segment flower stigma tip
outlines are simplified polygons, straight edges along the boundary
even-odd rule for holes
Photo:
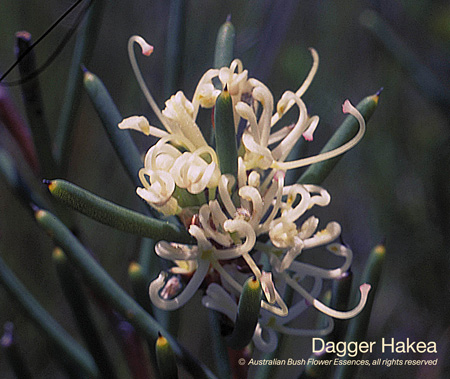
[[[134,42],[136,42],[141,48],[142,55],[149,56],[153,53],[154,47],[146,42],[145,39],[140,36],[135,36],[133,37],[132,37]]]

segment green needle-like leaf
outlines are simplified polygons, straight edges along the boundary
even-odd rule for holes
[[[38,77],[28,81],[24,82],[21,86],[25,108],[31,132],[41,168],[42,174],[45,177],[56,175],[56,163],[52,154],[52,144],[48,127],[46,120],[40,86]],[[31,74],[36,71],[36,59],[33,50],[27,52],[27,55],[20,61],[18,66],[20,73],[22,79],[26,78]],[[16,35],[16,52],[17,58],[21,56],[28,50],[31,45],[31,35],[27,32],[18,32]]]
[[[252,338],[257,324],[260,311],[262,291],[259,280],[251,277],[245,283],[239,300],[237,317],[236,319],[235,326],[231,335],[226,338],[229,347],[235,350],[239,350],[248,345]]]
[[[154,239],[155,241],[164,240],[175,242],[187,243],[192,242],[192,239],[186,231],[169,222],[158,220],[120,206],[91,193],[73,184],[63,180],[54,180],[47,182],[51,194],[68,206],[97,221],[122,231]]]
[[[144,272],[140,264],[133,262],[129,265],[128,271],[128,275],[130,279],[132,285],[134,296],[139,305],[147,311],[152,316],[152,308],[150,299],[148,293],[148,289],[151,281],[148,277]]]
[[[216,41],[214,61],[214,67],[218,69],[222,67],[228,67],[231,63],[234,57],[235,33],[235,29],[229,17],[226,22],[221,26],[218,32]]]
[[[343,155],[313,164],[301,175],[297,182],[301,184],[321,184],[340,160]],[[335,149],[343,145],[354,137],[358,131],[359,125],[355,117],[351,116],[347,116],[345,120],[324,147],[321,151],[321,153],[327,152]],[[379,92],[363,99],[356,107],[362,115],[367,123],[370,118],[373,114],[378,104],[379,96]]]
[[[150,342],[155,342],[159,331],[168,340],[174,352],[182,365],[196,378],[215,378],[211,371],[194,357],[182,346],[134,300],[117,284],[95,260],[78,240],[63,223],[50,213],[44,210],[36,210],[35,217],[37,221],[63,250],[68,258],[72,263],[80,272],[93,291],[107,302],[114,308]]]
[[[215,108],[214,115],[215,131],[216,151],[218,156],[220,168],[222,174],[231,174],[237,177],[237,150],[236,137],[233,114],[232,99],[226,87],[217,98]]]
[[[412,79],[416,86],[430,99],[435,102],[448,114],[450,103],[450,94],[445,80],[443,80],[436,74],[421,62],[419,58],[400,35],[396,33],[389,23],[385,21],[381,15],[372,10],[366,10],[361,15],[360,20],[361,24],[371,32],[384,46],[403,67],[408,73],[407,79]]]
[[[353,273],[350,271],[345,272],[339,277],[333,280],[332,285],[332,294],[331,298],[330,307],[337,310],[344,311],[348,309],[348,304],[350,299],[353,277]],[[344,320],[336,319],[334,328],[332,332],[329,337],[330,340],[337,341],[341,341],[344,336],[346,328],[348,324],[348,320]]]
[[[178,379],[178,369],[176,363],[174,354],[169,342],[166,338],[161,335],[160,334],[156,342],[156,352],[157,362],[161,377],[165,379]]]
[[[183,69],[184,46],[186,41],[185,33],[187,17],[186,18],[187,0],[170,0],[170,7],[168,25],[166,56],[164,88],[164,92],[165,98],[169,98],[173,94],[181,87],[181,81]]]
[[[210,327],[212,348],[214,356],[216,371],[221,379],[231,379],[232,376],[229,357],[228,356],[227,347],[223,337],[221,333],[221,326],[220,319],[222,315],[217,311],[209,309],[208,312],[208,319]]]
[[[64,252],[59,248],[55,248],[53,252],[53,260],[56,266],[57,272],[65,297],[71,308],[73,316],[77,323],[78,328],[88,348],[98,367],[102,377],[113,379],[117,377],[114,372],[114,368],[102,339],[99,333],[91,313],[89,303],[81,284],[75,274]]]
[[[89,71],[85,70],[84,75],[84,85],[91,100],[100,118],[111,143],[115,150],[124,168],[131,179],[135,187],[139,187],[141,184],[138,177],[139,170],[144,166],[139,152],[130,135],[128,130],[119,130],[118,125],[123,119],[106,88],[100,79]]]
[[[4,182],[18,199],[20,200],[26,209],[31,209],[29,204],[34,204],[40,207],[47,207],[48,203],[35,191],[33,191],[23,175],[19,171],[10,155],[4,150],[0,148],[0,176]]]
[[[348,302],[350,297],[352,280],[353,276],[351,271],[347,271],[337,278],[333,280],[332,286],[332,290],[325,293],[325,297],[322,302],[334,309],[343,311],[347,310]],[[330,367],[329,365],[316,363],[316,361],[321,361],[333,359],[336,356],[323,350],[316,353],[312,353],[310,357],[313,361],[308,359],[304,371],[299,378],[300,379],[324,378],[329,377]],[[343,334],[348,323],[348,320],[344,320],[334,319],[334,329],[330,334],[322,338],[326,341],[330,341],[337,342],[342,341]],[[321,312],[319,319],[322,324],[323,324],[326,319],[325,315]],[[320,324],[318,327],[323,327]]]
[[[0,121],[8,130],[16,141],[24,157],[29,165],[37,175],[39,172],[40,168],[34,144],[33,144],[30,132],[19,111],[16,107],[11,98],[9,92],[5,87],[0,85]]]
[[[35,323],[38,328],[42,330],[54,346],[57,352],[56,356],[64,366],[71,368],[74,373],[80,370],[89,378],[96,378],[100,375],[98,369],[93,359],[50,315],[27,290],[8,267],[0,257],[0,282],[8,292],[19,304],[30,319]]]
[[[371,293],[364,308],[361,313],[350,320],[346,336],[346,340],[347,342],[351,341],[360,342],[365,340],[375,296],[377,291],[386,253],[385,245],[380,244],[373,249],[370,255],[362,276],[361,282],[371,284]],[[342,365],[337,368],[335,378],[340,379],[350,379],[355,376],[358,366],[352,365]],[[359,359],[361,353],[356,356],[351,359]],[[350,357],[347,356],[342,359],[347,359]]]
[[[316,363],[317,364],[311,363],[331,358],[330,357],[330,354],[325,352],[326,351],[322,351],[318,353],[312,353],[310,357],[307,360],[304,370],[298,379],[326,378],[326,375],[330,368],[330,367],[324,364]],[[323,328],[327,322],[327,317],[324,313],[320,313],[317,320],[317,328]],[[323,296],[322,303],[328,306],[332,305],[331,304],[332,298],[332,293],[329,289]],[[329,335],[322,338],[325,340],[329,340]]]
[[[81,100],[82,78],[82,72],[80,68],[87,60],[95,44],[96,37],[99,35],[99,28],[101,24],[101,18],[106,1],[104,0],[95,0],[92,4],[81,30],[77,36],[69,74],[69,77],[59,121],[55,145],[56,143],[56,159],[62,173],[67,169],[72,143],[72,130],[77,111]]]

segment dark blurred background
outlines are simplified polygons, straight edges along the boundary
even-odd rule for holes
[[[361,377],[449,378],[448,356],[450,307],[449,297],[450,189],[450,95],[449,90],[450,58],[450,5],[445,1],[409,0],[383,1],[293,1],[250,0],[246,2],[187,0],[186,31],[180,88],[189,99],[202,73],[212,66],[216,33],[229,13],[237,32],[236,53],[252,76],[264,81],[272,91],[276,102],[285,90],[296,90],[303,81],[312,63],[308,47],[314,47],[320,55],[319,72],[304,98],[310,113],[319,115],[321,120],[313,143],[302,150],[305,155],[317,152],[344,118],[340,107],[347,97],[354,104],[384,87],[379,104],[362,142],[345,156],[323,184],[332,196],[331,205],[318,211],[323,223],[334,219],[343,226],[343,237],[355,253],[353,271],[358,276],[370,251],[379,242],[386,241],[387,261],[371,319],[367,340],[381,341],[381,337],[438,342],[438,355],[403,354],[401,358],[426,359],[439,357],[439,367],[371,367],[360,370]],[[86,67],[104,81],[123,116],[143,114],[156,121],[138,88],[127,57],[127,39],[134,34],[140,34],[156,48],[151,58],[138,58],[144,75],[158,104],[163,108],[169,90],[164,82],[166,37],[168,32],[169,1],[107,1],[103,15],[96,46]],[[37,226],[29,213],[9,190],[0,183],[0,248],[4,259],[49,312],[79,340],[78,335],[61,292],[51,259],[52,243]],[[103,197],[134,209],[140,209],[141,204],[117,158],[89,101],[84,93],[77,119],[67,179]],[[73,2],[66,0],[50,0],[43,2],[7,0],[0,2],[0,71],[5,71],[14,60],[14,32],[28,30],[36,40]],[[77,215],[81,237],[111,275],[128,290],[126,266],[137,256],[138,239]],[[63,375],[49,357],[42,335],[28,321],[0,287],[0,325],[9,320],[15,321],[19,341],[28,363],[39,378],[58,377]],[[62,104],[74,42],[72,39],[59,56],[39,77],[44,97],[46,115],[51,131],[55,131]],[[36,48],[37,61],[43,63],[76,19],[72,14]],[[9,152],[26,175],[35,181],[15,141],[0,123],[0,146]],[[308,356],[309,338],[298,337],[293,346],[306,345],[306,352],[296,347],[284,355],[298,359]],[[183,311],[183,324],[199,328],[203,320],[191,316],[192,305]],[[190,333],[182,333],[181,340],[195,352],[207,338],[198,334],[195,343],[190,342]],[[0,354],[0,377],[9,379],[12,374],[4,357]],[[19,87],[8,89],[18,109],[23,109]],[[142,152],[149,148],[149,139],[133,133]],[[15,80],[19,76],[15,70],[7,79]]]

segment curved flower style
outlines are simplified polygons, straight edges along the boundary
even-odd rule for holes
[[[359,122],[359,131],[353,139],[337,149],[315,156],[292,161],[285,161],[300,137],[310,142],[319,121],[318,116],[309,116],[301,97],[309,86],[318,68],[318,54],[311,48],[314,63],[304,83],[296,92],[286,91],[278,102],[274,113],[274,101],[270,90],[258,80],[250,78],[239,60],[234,60],[229,67],[208,70],[199,81],[191,101],[182,92],[178,92],[167,101],[163,110],[159,110],[144,82],[134,55],[134,42],[141,46],[143,54],[148,55],[154,50],[141,37],[133,36],[129,43],[130,59],[138,81],[153,110],[166,130],[151,126],[144,116],[134,116],[123,120],[118,126],[123,129],[135,129],[160,139],[148,151],[139,174],[143,187],[137,189],[137,194],[165,215],[178,215],[197,243],[190,245],[160,241],[154,249],[158,255],[175,263],[169,274],[163,271],[151,284],[149,291],[152,302],[158,307],[168,310],[177,309],[185,304],[208,278],[208,285],[202,302],[205,306],[222,312],[234,322],[237,312],[237,300],[249,275],[253,275],[260,280],[264,295],[260,317],[253,339],[257,347],[265,351],[271,351],[276,347],[277,339],[275,331],[295,335],[327,334],[333,327],[332,318],[349,318],[359,314],[365,303],[371,285],[365,284],[360,287],[361,295],[360,303],[351,311],[343,312],[332,310],[318,300],[323,280],[338,278],[348,270],[352,261],[352,251],[343,244],[335,242],[341,235],[341,226],[336,222],[329,222],[324,229],[318,230],[319,221],[315,216],[302,217],[315,206],[326,207],[332,199],[325,189],[315,185],[285,184],[285,171],[328,159],[343,153],[358,143],[365,131],[365,122],[360,113],[346,99],[342,112],[352,114]],[[218,80],[231,97],[235,132],[238,137],[237,176],[221,173],[219,160],[215,150],[206,142],[196,122],[199,107],[212,109],[220,92],[213,83]],[[331,254],[344,258],[343,266],[333,269],[327,269],[304,263],[297,259],[305,250],[325,246]],[[322,330],[303,330],[286,326],[310,306],[330,316],[328,326]],[[278,127],[279,120],[294,106],[298,107],[298,119],[294,125]],[[293,298],[298,301],[289,307],[282,298],[288,286],[298,294]],[[303,282],[308,276],[315,282],[310,290],[305,289]]]

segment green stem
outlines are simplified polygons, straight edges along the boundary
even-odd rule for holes
[[[221,331],[220,319],[221,315],[219,312],[212,310],[208,310],[208,318],[210,326],[212,344],[212,348],[214,353],[214,358],[216,366],[216,370],[218,374],[221,379],[229,379],[232,377],[229,360],[227,349]]]
[[[364,270],[361,281],[363,283],[369,283],[371,286],[371,293],[364,308],[359,315],[350,320],[346,336],[346,341],[348,342],[352,341],[359,342],[364,341],[368,329],[370,317],[375,297],[377,291],[386,253],[385,245],[377,245],[372,251]],[[354,365],[342,365],[337,368],[335,376],[336,379],[350,379],[355,377],[358,366]],[[341,359],[360,359],[361,353],[356,356],[351,358],[346,356]]]
[[[128,269],[128,275],[132,286],[134,297],[139,305],[150,315],[154,318],[153,312],[152,305],[149,297],[148,290],[151,280],[148,275],[140,264],[135,262],[131,262]],[[148,343],[148,349],[151,361],[153,363],[153,367],[156,367],[157,363],[156,355],[155,353],[153,344]]]
[[[53,260],[56,265],[57,272],[65,297],[71,308],[73,316],[77,323],[78,328],[85,341],[87,346],[99,369],[100,373],[103,378],[116,378],[113,365],[109,358],[107,350],[97,329],[91,313],[89,304],[81,284],[75,275],[65,254],[61,249],[55,248],[53,252]]]
[[[409,74],[406,78],[412,78],[416,86],[430,99],[435,102],[448,114],[450,103],[450,95],[448,89],[445,84],[441,79],[419,60],[417,56],[407,45],[398,34],[396,34],[390,25],[376,12],[372,10],[368,10],[363,12],[360,18],[361,24],[370,31],[405,69]]]
[[[7,266],[0,257],[0,282],[11,296],[17,301],[24,311],[31,319],[39,329],[43,331],[47,337],[56,348],[56,357],[61,360],[64,366],[70,366],[74,372],[81,370],[87,377],[96,378],[99,376],[99,371],[93,359],[49,314],[27,290],[24,286]]]
[[[301,184],[315,184],[320,185],[333,169],[342,157],[343,155],[313,164],[301,175],[297,182]],[[352,139],[356,134],[359,128],[359,124],[355,117],[351,116],[347,116],[343,123],[340,126],[321,151],[323,153],[336,149]],[[362,115],[367,123],[377,107],[379,98],[379,92],[377,94],[364,98],[356,107]]]
[[[170,5],[167,40],[166,57],[164,91],[165,98],[168,98],[175,93],[178,88],[181,88],[181,81],[183,70],[183,59],[185,39],[186,23],[187,17],[186,19],[187,0],[171,0]]]
[[[89,10],[85,23],[77,36],[69,74],[69,77],[58,125],[56,140],[56,159],[62,173],[66,171],[72,144],[72,130],[81,99],[82,77],[82,72],[80,68],[84,62],[86,62],[93,48],[100,29],[102,12],[106,2],[103,0],[95,0]]]
[[[196,378],[215,378],[211,371],[194,357],[182,346],[158,323],[117,284],[95,260],[90,255],[78,240],[63,223],[50,213],[44,210],[37,210],[35,214],[36,219],[40,226],[44,228],[54,240],[65,252],[68,258],[72,263],[81,273],[86,281],[90,284],[90,288],[113,307],[149,341],[155,342],[159,332],[167,338],[181,364]]]
[[[130,135],[128,130],[119,130],[118,125],[123,119],[112,99],[108,91],[102,82],[97,76],[84,69],[84,85],[97,113],[99,116],[110,141],[118,156],[125,170],[132,181],[135,187],[142,186],[138,177],[139,170],[144,166],[139,152]]]
[[[350,298],[353,278],[353,273],[349,270],[341,275],[340,277],[333,280],[332,285],[332,293],[330,305],[331,308],[336,310],[343,311],[347,310]],[[329,337],[330,340],[336,341],[340,341],[344,338],[346,329],[348,324],[348,320],[343,320],[335,319],[335,324],[334,328]]]
[[[25,179],[18,170],[12,158],[7,152],[0,148],[0,176],[2,176],[4,181],[12,192],[21,202],[27,210],[31,210],[30,204],[34,204],[40,207],[48,207],[48,203],[40,196],[38,192],[32,190],[29,184],[25,180]]]
[[[332,290],[326,293],[323,303],[330,306],[333,309],[344,311],[347,309],[351,291],[352,280],[353,276],[351,271],[347,271],[338,278],[334,279],[332,283]],[[299,379],[325,378],[329,376],[330,366],[313,363],[314,364],[307,364]],[[322,338],[326,341],[331,341],[336,342],[341,341],[344,336],[345,330],[348,324],[348,320],[342,320],[334,319],[335,324],[333,331],[328,335]],[[313,362],[332,359],[332,354],[324,351],[321,351],[316,353],[312,353],[310,357],[315,361]],[[325,315],[321,313],[319,329],[326,319]]]
[[[152,240],[147,238],[143,238],[140,245],[138,263],[141,271],[143,275],[149,278],[154,278],[159,274],[160,270],[160,263],[161,257],[157,256],[154,250],[155,246],[155,242]]]
[[[156,319],[162,325],[173,335],[178,335],[178,331],[180,320],[180,314],[179,310],[175,311],[166,311],[153,306],[150,301],[148,293],[148,285],[150,281],[157,277],[161,270],[167,270],[168,268],[167,262],[158,256],[155,252],[155,241],[143,237],[140,249],[139,260],[138,267],[139,265],[138,275],[143,276],[139,280],[146,281],[146,288],[142,289],[143,303],[149,303],[151,311],[149,313],[153,315]],[[153,346],[150,351],[154,351]],[[133,267],[137,270],[137,266]]]
[[[214,113],[215,133],[216,149],[219,161],[220,170],[222,174],[233,174],[236,178],[238,169],[237,166],[237,151],[236,136],[234,124],[233,109],[231,96],[226,88],[225,88],[217,98]]]
[[[153,312],[151,302],[148,293],[148,289],[151,281],[148,277],[144,272],[141,265],[135,262],[131,262],[129,266],[128,273],[129,279],[130,279],[134,295],[136,300],[142,308],[144,308],[151,316]]]
[[[176,363],[174,354],[169,342],[166,338],[161,335],[160,334],[156,342],[156,352],[157,362],[160,374],[162,378],[167,379],[178,379],[178,369]]]
[[[17,143],[25,159],[35,174],[39,174],[40,168],[34,145],[28,128],[21,116],[19,111],[14,104],[10,97],[9,93],[5,87],[0,85],[0,122],[6,127]]]
[[[253,336],[257,324],[260,311],[262,291],[259,280],[251,277],[245,283],[239,300],[237,317],[233,331],[231,335],[226,337],[227,346],[235,350],[240,350],[249,344]]]
[[[164,221],[158,220],[120,206],[91,193],[73,184],[60,179],[47,182],[51,194],[68,206],[97,221],[122,231],[154,239],[155,241],[164,240],[175,242],[187,243],[191,242],[191,238],[186,231],[171,223]]]
[[[229,67],[234,57],[235,34],[235,30],[233,25],[231,22],[230,17],[228,17],[226,22],[221,26],[218,32],[216,41],[214,61],[214,68],[219,69],[222,67]]]
[[[327,372],[329,371],[330,367],[326,365],[316,364],[309,364],[311,357],[315,361],[319,361],[323,360],[328,359],[330,354],[323,352],[318,353],[312,353],[305,366],[304,370],[301,374],[298,379],[305,379],[324,378],[328,377]],[[317,320],[317,328],[323,328],[325,323],[327,322],[327,317],[324,313],[320,313]],[[331,305],[332,297],[332,293],[329,289],[323,296],[322,303],[326,305]],[[324,338],[323,336],[324,340],[329,340],[329,335]]]
[[[34,142],[41,167],[42,175],[48,177],[56,175],[56,164],[52,152],[52,146],[51,139],[45,115],[40,86],[38,77],[23,83],[21,86],[24,103],[29,125]],[[34,50],[30,50],[27,54],[18,64],[21,78],[26,78],[36,70],[36,60]],[[16,54],[19,58],[31,45],[31,35],[26,31],[16,33]]]

